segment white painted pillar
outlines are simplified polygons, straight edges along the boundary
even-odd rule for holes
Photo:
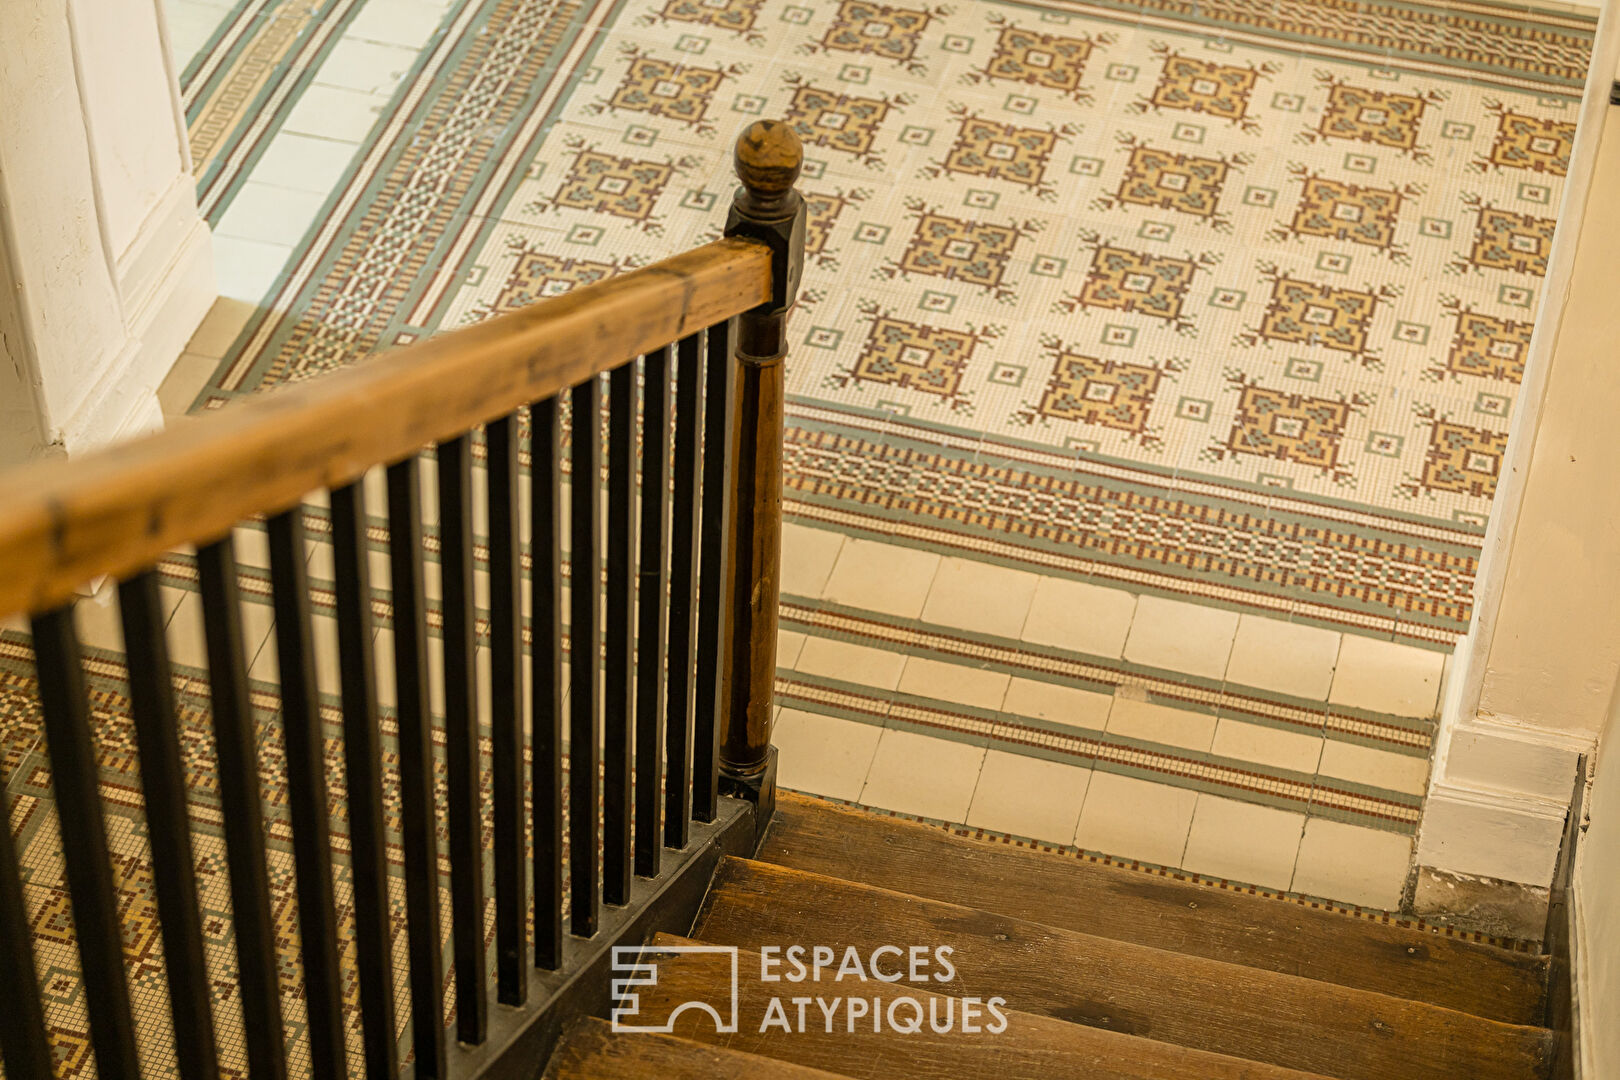
[[[1540,937],[1579,755],[1592,749],[1609,713],[1620,669],[1620,441],[1614,437],[1620,406],[1620,306],[1616,305],[1614,253],[1620,242],[1620,109],[1608,105],[1608,90],[1620,57],[1620,10],[1603,14],[1542,307],[1511,434],[1508,468],[1501,479],[1482,566],[1475,622],[1447,691],[1436,758],[1419,834],[1414,909],[1426,917],[1451,916],[1466,925],[1512,936]]]
[[[179,87],[158,0],[3,0],[0,4],[0,364],[0,466],[49,454],[75,454],[95,445],[163,425],[155,391],[216,296],[209,231],[198,213]]]

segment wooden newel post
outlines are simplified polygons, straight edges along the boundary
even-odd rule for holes
[[[721,790],[759,802],[761,825],[774,805],[774,752],[770,745],[776,660],[781,547],[784,378],[788,316],[795,301],[802,272],[806,216],[804,201],[793,187],[803,165],[803,147],[790,125],[769,120],[752,123],[739,137],[735,151],[736,171],[740,180],[724,233],[767,243],[773,252],[772,300],[738,317],[730,479],[729,645],[722,673],[723,719],[720,734]]]

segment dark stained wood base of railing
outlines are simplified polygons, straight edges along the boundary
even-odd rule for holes
[[[530,969],[527,1007],[490,1006],[487,1038],[481,1047],[450,1050],[450,1076],[489,1080],[529,1080],[540,1075],[561,1033],[574,1021],[586,1016],[608,1017],[611,1004],[612,959],[614,946],[643,944],[659,931],[688,935],[723,855],[751,856],[756,844],[756,811],[751,801],[722,799],[714,822],[692,824],[690,843],[683,851],[664,851],[664,873],[656,879],[633,878],[628,906],[603,906],[599,931],[591,938],[566,937],[561,972]]]
[[[723,762],[720,777],[720,794],[743,800],[754,805],[756,829],[753,847],[757,851],[775,814],[778,767],[778,749],[774,746],[768,746],[763,767],[748,773],[741,774],[727,770]]]

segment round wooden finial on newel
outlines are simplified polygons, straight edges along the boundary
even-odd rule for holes
[[[762,210],[779,204],[785,200],[801,172],[804,156],[802,144],[791,126],[776,120],[760,120],[751,124],[738,138],[735,148],[735,170],[742,184],[757,207]]]

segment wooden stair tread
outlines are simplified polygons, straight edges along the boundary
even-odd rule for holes
[[[1350,1080],[1376,1080],[1396,1076],[1418,1080],[1522,1080],[1546,1075],[1551,1035],[1545,1029],[1511,1025],[1420,1002],[1068,930],[757,861],[726,858],[718,870],[693,935],[716,943],[741,946],[799,943],[859,948],[864,956],[879,945],[952,945],[958,976],[951,994],[1003,995],[1012,1009]]]
[[[1025,919],[1056,927],[1432,1003],[1513,1024],[1541,1024],[1548,964],[1545,958],[1239,892],[953,835],[929,826],[781,791],[774,820],[756,858],[771,863]]]
[[[785,983],[765,984],[752,977],[758,970],[758,952],[740,948],[739,1028],[736,1034],[718,1034],[707,1017],[685,1016],[675,1022],[682,1038],[720,1044],[755,1055],[788,1059],[857,1080],[952,1080],[962,1077],[994,1076],[998,1080],[1323,1080],[1311,1074],[1006,1009],[1008,1025],[1002,1033],[936,1033],[926,1027],[914,1034],[872,1031],[861,1024],[853,1033],[836,1024],[830,1033],[813,1005],[804,1032],[760,1031],[767,998],[815,994],[906,995],[928,1004],[936,996],[905,982],[894,984],[825,983],[810,989]],[[658,986],[640,991],[647,1015],[663,1015],[683,1001],[723,998],[729,988],[725,976],[683,955],[658,958]],[[659,933],[649,946],[696,944],[690,940]]]
[[[657,1033],[615,1033],[607,1021],[589,1017],[569,1029],[560,1040],[543,1075],[545,1080],[784,1080],[836,1080],[835,1074],[783,1061]]]

